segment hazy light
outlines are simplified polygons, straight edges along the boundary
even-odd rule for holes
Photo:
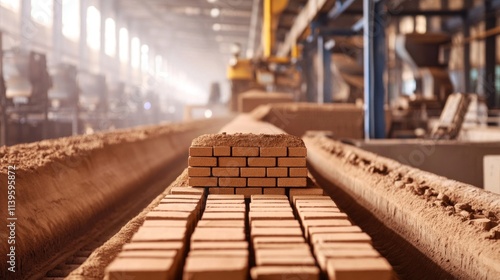
[[[131,39],[131,63],[134,68],[139,68],[140,64],[141,53],[140,52],[140,42],[139,38],[135,37]]]
[[[145,110],[150,110],[152,106],[150,102],[145,102],[143,106]]]
[[[220,9],[216,8],[212,8],[210,11],[210,13],[211,17],[215,18],[219,16],[221,12]]]
[[[145,72],[148,71],[149,67],[149,46],[145,44],[141,46],[141,70]]]
[[[110,56],[115,56],[116,54],[116,26],[115,21],[111,18],[107,18],[105,22],[105,53]]]
[[[211,110],[207,109],[208,110],[205,110],[204,114],[205,118],[211,118],[213,114]]]
[[[53,6],[53,2],[52,0],[46,1],[35,0],[31,0],[31,16],[34,21],[38,23],[47,27],[51,27],[53,23],[53,13],[54,9]]]
[[[0,0],[0,6],[2,6],[10,10],[15,12],[16,13],[20,12],[19,11],[20,4],[20,0]]]
[[[79,39],[80,35],[80,2],[73,0],[62,0],[62,34],[67,38],[75,41]]]
[[[220,31],[222,27],[221,24],[217,23],[215,23],[214,25],[213,23],[212,29],[215,31]]]
[[[120,28],[119,35],[119,56],[121,61],[123,62],[127,62],[129,59],[129,39],[128,30],[125,28]]]
[[[217,2],[217,0],[207,0],[208,3],[213,3]]]
[[[155,58],[155,73],[158,74],[161,72],[163,65],[162,56],[158,55],[156,55]]]
[[[94,6],[90,6],[87,10],[87,17],[86,21],[87,29],[87,45],[91,48],[95,50],[99,50],[101,44],[100,40],[100,36],[101,32],[100,33],[101,18],[99,10],[95,7]]]

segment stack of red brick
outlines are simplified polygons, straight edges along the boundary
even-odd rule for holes
[[[303,188],[307,187],[306,149],[304,145],[298,146],[266,146],[261,143],[253,143],[257,146],[252,146],[251,140],[245,141],[245,134],[237,136],[242,139],[246,146],[204,146],[194,145],[190,147],[188,175],[189,175],[189,185],[193,187],[208,187],[211,194],[242,194],[246,197],[255,194],[286,194],[288,188]]]

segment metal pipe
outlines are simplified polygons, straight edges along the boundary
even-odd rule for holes
[[[271,57],[272,53],[272,16],[273,18],[272,11],[272,0],[264,0],[263,15],[263,38],[264,54],[264,58],[268,58]]]

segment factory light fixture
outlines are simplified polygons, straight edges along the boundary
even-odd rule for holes
[[[215,31],[220,31],[222,28],[221,24],[217,23],[216,23],[212,25],[212,29]]]
[[[86,20],[87,30],[87,44],[91,49],[98,50],[100,49],[101,43],[100,38],[101,34],[100,30],[101,20],[101,16],[99,10],[94,6],[90,6],[87,10],[87,16]]]
[[[74,41],[78,40],[80,36],[80,8],[79,1],[69,0],[62,0],[62,34],[67,38]]]
[[[128,30],[125,28],[120,28],[119,33],[119,55],[121,62],[128,62],[129,58],[129,39]]]
[[[212,8],[210,11],[210,13],[211,17],[216,18],[220,16],[221,12],[222,11],[218,8]]]
[[[212,4],[218,1],[216,0],[207,0],[207,2]]]
[[[111,18],[107,18],[105,21],[105,53],[110,56],[114,57],[116,54],[116,26],[115,21]]]

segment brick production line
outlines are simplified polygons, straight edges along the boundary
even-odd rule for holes
[[[2,148],[2,164],[17,164],[16,176],[22,178],[16,187],[18,204],[16,240],[16,260],[23,278],[31,279],[161,279],[496,279],[500,274],[500,230],[498,223],[500,200],[498,195],[410,167],[332,139],[323,133],[308,133],[301,139],[249,114],[242,114],[233,119],[216,119],[51,140]],[[3,255],[2,271],[6,271],[8,259]],[[6,181],[7,173],[1,172],[1,179]],[[57,151],[47,158],[49,151]]]

